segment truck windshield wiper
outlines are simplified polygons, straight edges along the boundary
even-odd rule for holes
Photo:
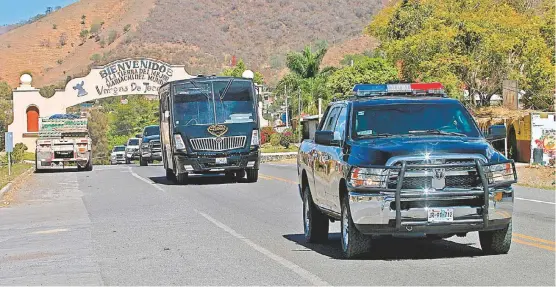
[[[388,133],[378,133],[376,134],[360,135],[357,137],[361,139],[370,138],[374,138],[387,137],[391,137],[395,135]]]
[[[407,132],[410,134],[426,134],[443,135],[456,136],[467,137],[467,135],[461,133],[453,132],[449,132],[443,131],[436,129],[432,129],[428,130],[414,130]]]

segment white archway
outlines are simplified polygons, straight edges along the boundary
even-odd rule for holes
[[[133,58],[114,61],[104,66],[93,67],[87,76],[70,80],[63,90],[57,90],[51,98],[45,98],[41,96],[38,89],[32,87],[32,78],[28,75],[24,75],[20,78],[21,82],[20,86],[13,91],[13,122],[7,129],[14,134],[14,143],[24,142],[32,151],[35,147],[35,141],[38,136],[38,132],[27,132],[27,108],[34,105],[38,110],[41,117],[47,117],[56,114],[65,113],[67,108],[82,103],[113,96],[136,95],[157,95],[159,86],[169,81],[193,78],[185,71],[185,66],[179,65],[171,65],[157,60],[146,58]]]

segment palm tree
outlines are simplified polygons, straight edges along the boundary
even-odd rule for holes
[[[302,52],[294,52],[287,55],[286,61],[286,65],[290,71],[303,79],[312,78],[316,77],[321,73],[329,71],[332,68],[326,68],[321,71],[320,66],[325,55],[327,51],[327,48],[321,48],[313,52],[310,46],[306,46]]]

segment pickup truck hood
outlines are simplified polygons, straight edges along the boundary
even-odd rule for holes
[[[153,136],[149,136],[143,137],[142,142],[144,143],[148,143],[152,140],[160,140],[160,135],[151,135]]]
[[[385,165],[388,159],[395,156],[417,156],[429,153],[434,155],[449,154],[479,154],[491,161],[497,161],[506,159],[499,153],[485,140],[481,138],[468,138],[444,136],[433,136],[419,137],[399,137],[383,138],[359,141],[353,144],[350,154],[350,163],[355,166],[360,165]]]
[[[121,152],[113,152],[110,154],[114,156],[117,155],[125,155],[125,152],[123,151],[119,151]]]

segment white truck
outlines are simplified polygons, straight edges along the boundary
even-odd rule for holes
[[[77,168],[78,171],[90,171],[93,169],[92,154],[92,141],[89,135],[87,118],[82,118],[71,115],[56,115],[49,117],[40,119],[39,133],[39,137],[36,142],[36,162],[35,169],[38,171],[49,169],[73,169]]]

